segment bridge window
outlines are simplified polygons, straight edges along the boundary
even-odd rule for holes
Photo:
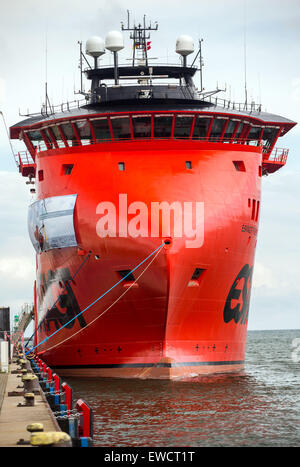
[[[54,136],[56,140],[62,140],[62,138],[57,125],[54,125],[50,127]]]
[[[223,119],[215,118],[213,122],[213,123],[209,138],[210,141],[218,141],[223,131],[225,123],[226,123],[226,119]]]
[[[174,137],[175,138],[189,138],[191,132],[191,128],[194,116],[184,116],[178,115],[175,120]]]
[[[280,127],[270,126],[254,126],[249,121],[219,117],[185,114],[174,115],[172,111],[167,114],[137,114],[132,116],[126,115],[91,118],[83,118],[79,120],[67,121],[42,127],[23,132],[32,151],[36,150],[33,142],[40,142],[39,149],[49,149],[104,142],[114,140],[129,140],[136,138],[189,139],[191,136],[193,140],[208,140],[212,142],[230,142],[257,146],[262,143],[265,152],[272,148],[280,132]]]
[[[43,138],[44,142],[46,145],[47,149],[51,149],[53,148],[53,144],[50,138],[48,133],[45,129],[41,129],[41,134]]]
[[[263,147],[266,149],[270,148],[272,145],[278,132],[279,128],[270,127],[266,127],[264,130],[262,138]]]
[[[98,119],[94,119],[96,120],[91,119],[91,122],[94,130],[96,141],[97,142],[106,141],[110,141],[111,139],[111,135],[109,126],[107,118],[102,118]]]
[[[192,139],[205,139],[206,135],[207,135],[211,119],[212,118],[209,118],[197,117],[195,122]]]
[[[134,138],[150,138],[151,136],[151,116],[133,116],[132,120],[133,124],[133,132]]]
[[[62,122],[61,127],[66,138],[66,139],[71,146],[76,146],[78,143],[72,127],[71,123],[63,123]]]
[[[250,145],[254,145],[257,146],[259,142],[260,138],[261,131],[261,127],[252,127],[249,133],[246,143]]]
[[[76,123],[80,139],[88,139],[90,140],[92,138],[89,124],[87,120],[77,120]]]
[[[224,141],[229,140],[231,138],[236,127],[236,124],[237,122],[233,120],[230,120],[227,126],[226,130],[224,134]]]
[[[158,115],[154,115],[154,137],[157,138],[169,138],[171,137],[172,129],[173,116]]]
[[[33,131],[28,131],[27,134],[31,141],[41,141],[43,139],[40,131],[38,130],[31,130]]]
[[[241,136],[244,126],[244,124],[245,123],[241,122],[238,128],[234,138],[234,142],[236,142],[240,143],[241,141]]]
[[[114,138],[115,140],[126,139],[131,139],[131,135],[130,122],[129,117],[111,117],[111,121],[113,130]]]

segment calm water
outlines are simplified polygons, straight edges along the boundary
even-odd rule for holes
[[[67,379],[73,389],[75,399],[82,398],[94,409],[94,446],[169,447],[236,446],[300,446],[300,364],[292,360],[292,340],[300,337],[300,330],[288,331],[249,331],[248,335],[245,371],[239,375],[227,375],[198,378],[189,382],[151,381],[104,379]]]

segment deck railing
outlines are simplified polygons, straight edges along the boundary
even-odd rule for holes
[[[24,151],[20,151],[16,154],[15,155],[15,160],[18,167],[20,166],[33,165],[34,165],[34,161],[29,151],[25,150]]]
[[[277,148],[277,147],[273,149],[273,150],[269,155],[268,159],[265,160],[273,163],[273,162],[277,163],[284,164],[286,163],[289,151],[289,149],[283,148]]]
[[[82,139],[80,144],[74,141],[68,141],[70,148],[74,149],[83,146],[95,145],[96,144],[111,143],[117,141],[125,142],[136,141],[145,141],[154,140],[169,141],[170,139],[174,140],[191,141],[202,141],[208,143],[236,144],[245,146],[246,145],[258,147],[263,151],[263,165],[268,166],[274,164],[279,167],[285,165],[287,160],[289,149],[283,148],[274,148],[271,152],[267,152],[267,148],[262,148],[262,143],[255,140],[247,140],[240,138],[232,140],[232,138],[210,137],[207,139],[206,137],[194,139],[187,139],[186,137],[180,138],[177,137],[159,138],[148,137],[144,138],[113,140],[98,140]],[[16,164],[21,172],[25,177],[29,173],[33,173],[35,170],[35,162],[29,151],[21,151],[14,155],[15,157]],[[35,148],[37,154],[40,152],[50,150],[64,149],[68,148],[62,140],[56,140],[57,147],[48,148],[44,142],[40,142]]]
[[[262,105],[260,104],[256,104],[255,102],[247,103],[238,103],[233,101],[220,98],[211,96],[207,97],[202,96],[199,93],[199,97],[203,102],[207,102],[216,106],[222,107],[226,109],[237,110],[235,111],[246,112],[256,112],[260,113],[262,110]]]
[[[80,142],[75,140],[67,140],[68,145],[67,147],[63,140],[56,140],[56,146],[52,143],[48,142],[51,147],[47,146],[45,142],[41,141],[35,146],[37,153],[44,151],[67,148],[72,148],[97,144],[120,142],[141,141],[157,140],[162,141],[178,140],[187,141],[201,141],[211,143],[238,144],[260,147],[262,147],[262,143],[258,140],[253,140],[241,138],[223,137],[218,136],[216,137],[211,136],[207,137],[193,138],[185,136],[183,137],[176,136],[170,137],[172,136],[164,137],[147,136],[143,137],[104,139],[81,139]],[[15,158],[22,163],[32,163],[29,158],[33,159],[27,151],[20,151]]]

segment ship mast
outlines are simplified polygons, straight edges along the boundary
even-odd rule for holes
[[[143,26],[139,23],[137,27],[134,23],[133,27],[130,26],[130,13],[127,9],[127,16],[128,14],[127,23],[127,27],[124,27],[124,23],[121,22],[122,31],[130,31],[130,37],[133,41],[133,47],[132,66],[135,67],[135,61],[137,60],[141,61],[143,65],[148,66],[148,56],[147,52],[150,48],[151,41],[149,41],[150,37],[150,31],[158,30],[158,24],[159,23],[155,22],[155,27],[152,27],[150,20],[149,26],[146,26],[146,15],[144,15],[143,20]],[[136,57],[136,52],[140,51],[142,57]]]

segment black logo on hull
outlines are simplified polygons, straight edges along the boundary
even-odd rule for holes
[[[224,322],[227,323],[234,319],[234,323],[246,324],[248,316],[249,310],[250,299],[252,280],[253,266],[251,267],[246,263],[236,277],[232,285],[228,295],[226,301],[223,314]]]
[[[81,311],[70,283],[71,279],[71,275],[68,268],[64,268],[54,272],[50,269],[45,276],[43,272],[40,277],[40,283],[38,289],[38,293],[39,305],[44,307],[47,311],[43,319],[42,326],[45,332],[49,333],[51,330],[51,323],[53,323],[56,330],[63,326],[69,329],[73,328],[76,319],[82,328],[86,326],[85,318],[81,315],[74,319]]]

